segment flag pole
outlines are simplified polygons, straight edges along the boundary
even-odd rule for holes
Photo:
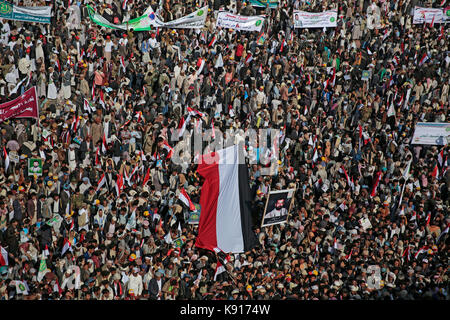
[[[291,210],[293,206],[295,199],[295,195],[297,187],[297,183],[295,187],[294,186],[294,190],[293,192],[291,201],[288,211],[288,216],[286,222],[289,221],[289,218],[291,214]]]
[[[226,262],[226,263],[222,265],[224,266],[225,270],[232,280],[234,288],[237,288],[236,282],[236,278],[232,275],[230,271],[228,270],[227,265],[230,262]],[[218,256],[217,252],[214,251],[214,252],[216,256],[217,262],[220,262],[219,256]]]
[[[261,229],[263,226],[264,222],[264,218],[266,214],[268,203],[270,196],[271,187],[269,185],[269,188],[266,201],[265,207],[261,223]]]
[[[406,182],[406,179],[403,185],[401,194],[399,200],[398,206],[400,206],[402,201],[403,196],[407,180]]]

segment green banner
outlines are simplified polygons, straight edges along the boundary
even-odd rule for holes
[[[0,17],[4,19],[13,19],[13,5],[12,5],[5,1],[1,0],[0,1]]]
[[[107,28],[114,29],[127,30],[127,26],[123,24],[114,24],[105,19],[105,18],[96,12],[91,6],[87,5],[87,6],[89,17],[93,22],[99,25]]]
[[[151,6],[148,7],[142,16],[131,20],[125,23],[118,24],[114,24],[108,21],[102,16],[94,10],[91,6],[87,5],[89,16],[89,18],[95,23],[106,28],[115,29],[137,31],[149,31],[156,28],[162,27],[175,29],[179,28],[192,29],[198,29],[204,27],[205,22],[209,7],[205,6],[187,15],[172,21],[164,22],[157,17]]]

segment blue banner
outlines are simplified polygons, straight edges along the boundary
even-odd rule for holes
[[[267,8],[265,7],[273,8],[277,8],[278,4],[279,4],[278,0],[250,0],[250,4],[255,7],[262,7]]]

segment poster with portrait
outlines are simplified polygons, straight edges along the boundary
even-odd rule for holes
[[[199,204],[194,204],[195,208],[196,208],[195,210],[190,212],[189,215],[188,220],[188,224],[199,224],[201,208]]]
[[[366,217],[359,219],[359,222],[364,231],[368,230],[368,229],[372,228],[372,225],[370,221],[367,217]]]
[[[43,159],[39,158],[29,158],[28,161],[28,176],[42,176],[43,168]]]
[[[367,277],[366,283],[368,288],[371,289],[379,290],[381,287],[381,279],[382,281],[381,274],[381,268],[377,265],[369,265],[366,271]]]
[[[333,28],[337,26],[337,11],[336,9],[330,10],[322,12],[311,12],[296,10],[294,10],[294,14],[293,18],[294,28],[320,28],[329,27]]]
[[[371,76],[371,72],[368,70],[363,70],[362,73],[361,80],[365,81],[369,80],[370,76]]]
[[[270,191],[267,199],[263,217],[261,227],[264,227],[288,222],[289,213],[294,200],[295,189],[288,189],[286,190],[278,190]]]

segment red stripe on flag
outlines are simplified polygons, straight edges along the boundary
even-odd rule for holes
[[[217,162],[210,165],[206,164],[211,162],[211,158],[215,157],[215,153],[211,153],[210,157],[206,154],[203,158],[197,169],[198,173],[205,177],[209,177],[205,181],[202,187],[200,201],[200,205],[202,209],[202,213],[200,217],[198,235],[195,245],[206,249],[213,250],[217,247],[216,217],[219,194],[220,183],[219,168]]]

